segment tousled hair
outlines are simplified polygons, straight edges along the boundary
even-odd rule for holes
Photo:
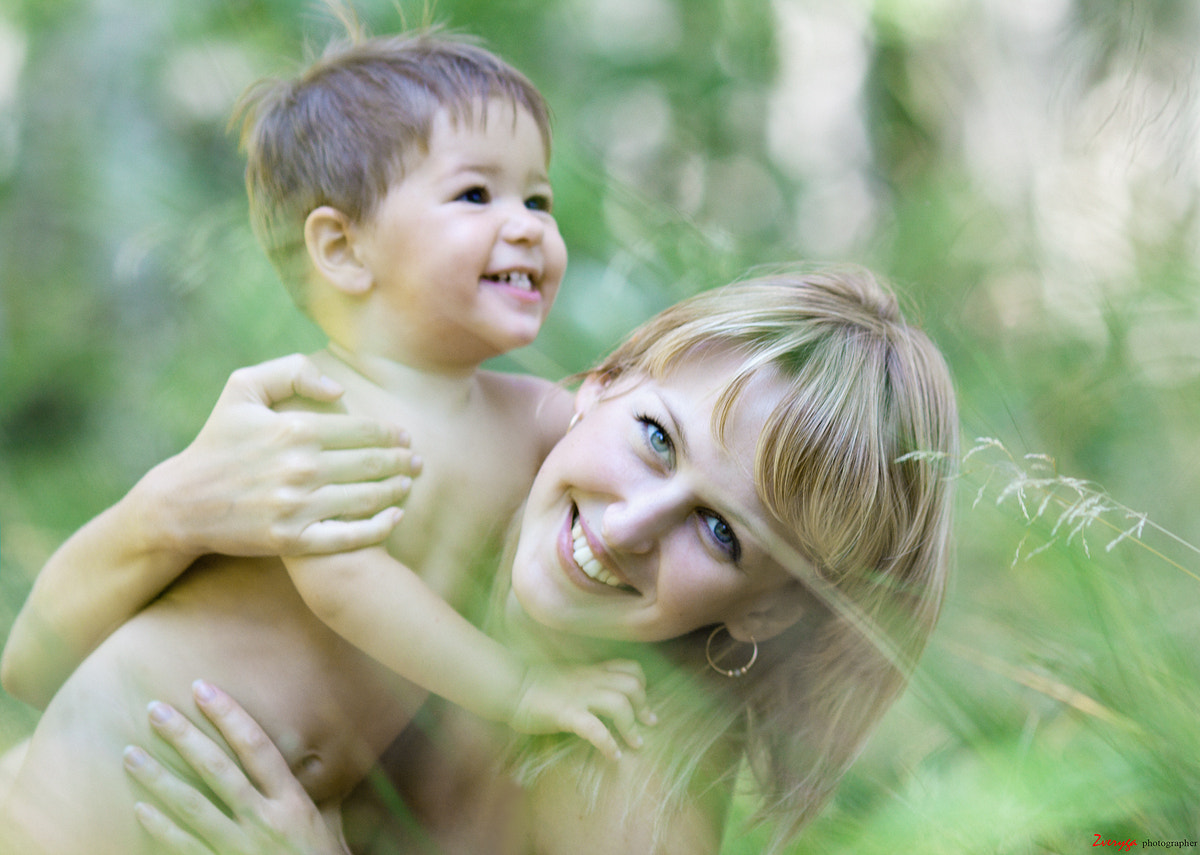
[[[529,112],[538,125],[549,158],[551,139],[549,108],[538,90],[523,74],[469,39],[431,28],[390,36],[366,37],[346,21],[349,36],[331,41],[318,59],[295,78],[268,78],[251,85],[238,100],[230,127],[240,127],[240,146],[247,158],[246,179],[253,230],[296,301],[304,308],[306,301],[303,294],[304,222],[310,211],[327,204],[359,224],[371,216],[391,185],[401,179],[415,156],[426,155],[435,117],[445,109],[455,122],[486,121],[487,104],[494,98]]]
[[[703,651],[711,626],[656,647],[661,656],[646,665],[648,687],[665,736],[645,775],[669,792],[662,815],[739,773],[737,761],[706,769],[707,758],[722,756],[731,743],[748,759],[761,802],[756,818],[772,826],[772,846],[780,847],[816,815],[884,712],[901,691],[934,626],[944,594],[949,566],[953,470],[958,452],[957,413],[950,371],[927,335],[906,322],[891,291],[865,269],[786,270],[706,292],[667,309],[631,334],[595,371],[607,380],[626,375],[662,379],[675,367],[710,350],[738,353],[743,365],[714,407],[714,433],[721,436],[749,380],[766,370],[786,389],[757,442],[754,480],[762,503],[792,536],[794,545],[770,543],[771,550],[810,590],[821,605],[775,638],[760,643],[760,659],[743,678],[729,679],[709,670]],[[527,753],[522,770],[534,772],[553,758]],[[604,775],[586,764],[596,796]]]

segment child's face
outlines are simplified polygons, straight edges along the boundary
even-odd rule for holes
[[[566,248],[551,212],[551,191],[547,171],[547,153],[537,125],[528,111],[495,99],[468,120],[455,121],[446,110],[436,116],[427,155],[412,158],[403,178],[392,186],[373,217],[359,231],[358,244],[371,271],[383,316],[378,319],[394,337],[392,357],[416,366],[474,366],[483,360],[533,342],[551,307],[566,267]]]
[[[573,634],[631,641],[659,641],[749,613],[796,582],[764,544],[788,536],[758,499],[754,476],[756,443],[767,418],[783,392],[780,382],[771,374],[757,375],[740,395],[721,442],[711,430],[714,405],[740,364],[734,357],[712,354],[687,361],[661,380],[632,376],[621,377],[602,390],[591,379],[580,392],[582,417],[553,450],[539,472],[526,505],[513,572],[513,593],[525,613],[543,626]]]

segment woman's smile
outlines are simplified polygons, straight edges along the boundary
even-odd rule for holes
[[[613,563],[603,546],[581,517],[578,508],[572,505],[566,531],[566,537],[560,541],[560,553],[568,570],[579,570],[590,580],[615,591],[637,594],[637,590]]]
[[[545,460],[526,505],[513,571],[513,592],[522,609],[539,624],[575,634],[630,641],[659,641],[734,618],[793,579],[760,543],[759,532],[775,524],[758,497],[753,477],[757,438],[782,393],[779,381],[769,373],[755,378],[741,392],[731,420],[721,437],[714,433],[714,407],[741,362],[730,354],[707,354],[677,366],[660,379],[632,375],[605,382],[589,377],[576,399],[581,418]]]

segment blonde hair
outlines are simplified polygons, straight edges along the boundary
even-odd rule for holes
[[[317,206],[330,205],[360,224],[372,215],[391,185],[402,178],[407,160],[415,154],[427,154],[434,118],[444,109],[457,121],[472,121],[496,97],[528,111],[538,125],[549,159],[551,135],[548,107],[539,91],[525,76],[490,52],[462,37],[455,37],[432,28],[386,37],[365,37],[347,17],[348,37],[332,41],[320,57],[294,79],[264,79],[247,88],[236,106],[230,125],[240,125],[240,146],[247,158],[246,183],[254,231],[294,298],[303,307],[304,220]]]
[[[709,291],[669,308],[631,334],[595,371],[610,378],[632,373],[660,379],[683,362],[713,348],[739,353],[743,365],[714,410],[714,431],[720,436],[748,381],[759,371],[772,370],[787,388],[757,443],[755,483],[764,506],[791,532],[809,571],[800,577],[824,606],[775,638],[760,643],[759,661],[739,680],[718,676],[707,667],[703,649],[710,626],[658,647],[663,661],[645,666],[661,725],[671,732],[646,772],[671,792],[666,812],[736,774],[738,763],[713,770],[702,765],[732,741],[748,758],[762,802],[756,818],[772,824],[774,845],[782,845],[819,811],[887,707],[899,694],[936,621],[947,579],[951,521],[950,470],[958,454],[956,403],[948,368],[931,340],[904,320],[894,295],[867,270],[852,268],[814,272],[784,271]]]

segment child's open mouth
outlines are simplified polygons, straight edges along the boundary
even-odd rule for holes
[[[483,279],[490,282],[515,288],[522,291],[534,291],[534,283],[530,274],[526,272],[505,272],[494,274],[486,274]]]

